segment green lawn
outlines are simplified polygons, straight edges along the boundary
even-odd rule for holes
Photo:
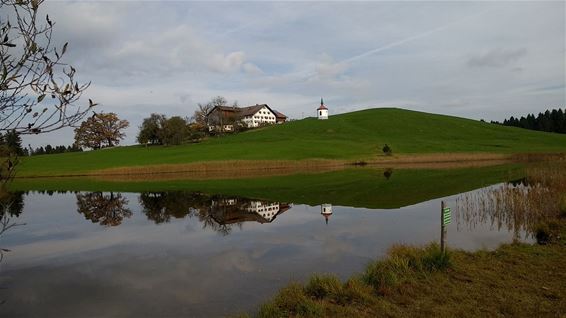
[[[184,163],[219,160],[290,160],[313,159],[368,159],[380,154],[382,146],[387,142],[397,154],[421,153],[483,152],[498,153],[537,152],[566,152],[566,135],[561,135],[501,126],[467,119],[391,108],[367,110],[332,116],[327,120],[306,119],[229,136],[212,138],[201,143],[171,147],[149,147],[133,146],[79,153],[37,156],[24,159],[18,170],[18,176],[74,174],[115,167]]]
[[[481,168],[434,170],[394,170],[388,180],[384,176],[384,170],[365,168],[353,168],[341,171],[316,174],[302,174],[277,177],[269,177],[246,179],[212,180],[154,181],[116,182],[90,178],[28,178],[16,179],[9,184],[10,190],[22,191],[35,190],[104,191],[129,192],[198,191],[213,194],[230,195],[281,202],[290,202],[299,204],[318,205],[324,203],[345,206],[372,208],[397,208],[437,198],[468,191],[485,186],[522,177],[522,168],[516,165],[507,165]]]

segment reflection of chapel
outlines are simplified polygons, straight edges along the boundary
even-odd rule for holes
[[[329,219],[332,214],[332,205],[330,204],[322,204],[321,207],[321,215],[323,215],[325,219],[326,224],[328,224]]]

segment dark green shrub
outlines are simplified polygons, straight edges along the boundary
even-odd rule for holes
[[[392,155],[393,153],[393,151],[391,147],[387,144],[386,143],[382,149],[383,153],[388,156]]]

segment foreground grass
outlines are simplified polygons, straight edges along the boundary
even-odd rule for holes
[[[78,153],[25,157],[18,171],[18,176],[47,176],[77,174],[84,174],[103,169],[168,164],[184,164],[198,162],[244,160],[307,160],[314,159],[337,160],[363,160],[374,159],[381,154],[381,147],[386,143],[392,147],[395,154],[452,153],[493,153],[566,152],[566,136],[497,125],[461,118],[390,108],[381,108],[361,111],[332,116],[327,120],[306,119],[219,138],[212,138],[201,143],[171,147],[150,147],[134,146]]]
[[[421,248],[396,247],[391,250],[388,258],[370,264],[365,272],[344,282],[331,275],[313,276],[306,285],[292,284],[282,290],[269,302],[260,307],[257,317],[448,317],[497,317],[501,316],[518,317],[560,317],[566,314],[566,250],[565,244],[531,245],[520,243],[502,246],[493,252],[481,251],[472,253],[461,251],[450,251],[448,257],[442,257],[437,244]]]

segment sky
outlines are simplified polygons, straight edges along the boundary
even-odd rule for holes
[[[41,8],[55,23],[55,43],[69,43],[66,61],[77,69],[79,80],[92,82],[82,101],[86,106],[88,97],[100,104],[96,111],[113,112],[130,122],[123,145],[133,144],[141,121],[152,113],[162,113],[168,115],[191,116],[199,103],[205,103],[218,94],[243,106],[264,103],[294,119],[314,116],[322,96],[331,114],[377,107],[396,107],[477,119],[494,120],[566,106],[566,39],[565,2],[524,1],[520,2],[498,1],[463,2],[455,1],[295,2],[236,2],[48,1]],[[73,140],[72,128],[57,132],[24,138],[25,145],[71,144]]]

